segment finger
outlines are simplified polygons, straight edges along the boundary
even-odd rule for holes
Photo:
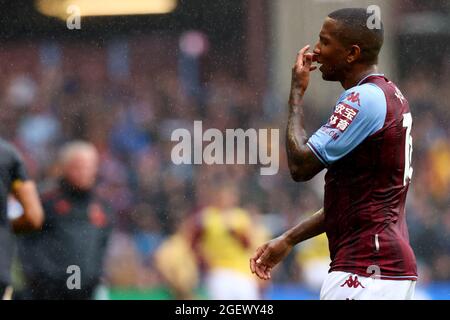
[[[307,52],[309,50],[310,46],[309,44],[305,46],[301,49],[299,51],[297,55],[297,58],[299,58],[299,57],[304,55],[306,51]]]
[[[307,53],[308,49],[309,51],[310,45],[307,45],[301,49],[298,53],[297,56],[296,65],[301,66],[303,65],[303,57],[306,51]]]
[[[260,268],[262,267],[256,267],[256,273],[259,278],[263,280],[267,280],[266,279],[264,275],[264,271]]]
[[[255,259],[251,258],[250,261],[250,268],[252,273],[254,274],[255,272]]]
[[[270,250],[265,250],[262,254],[257,260],[256,263],[258,264],[271,265],[267,262],[269,262],[270,254],[271,256]]]
[[[261,265],[263,266],[260,266],[260,270],[262,277],[263,280],[267,280],[266,269],[267,269],[265,265]]]
[[[309,70],[310,69],[312,64],[313,54],[309,53],[306,53],[304,56],[304,65],[307,70]]]
[[[266,245],[264,245],[260,247],[255,251],[255,253],[252,258],[251,256],[250,263],[250,267],[253,273],[256,273],[257,271],[257,261],[263,253],[265,248],[266,248]]]
[[[261,258],[265,255],[265,251],[261,252],[256,259],[256,264],[258,265],[262,263],[263,261]]]
[[[271,279],[270,278],[270,270],[271,270],[273,269],[267,266],[264,266],[264,271],[263,269],[264,274],[264,278],[267,280]]]
[[[317,66],[311,66],[310,69],[310,71],[313,71],[317,69]]]
[[[272,268],[268,267],[267,267],[265,271],[265,273],[267,280],[271,279],[271,272]]]
[[[258,266],[258,264],[255,268],[256,275],[257,275],[260,279],[265,280],[265,274],[264,276],[263,266]]]
[[[255,252],[255,253],[251,259],[252,259],[257,262],[257,261],[264,252],[264,251],[266,247],[266,245],[265,245],[258,247]]]

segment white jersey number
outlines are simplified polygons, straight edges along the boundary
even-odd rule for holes
[[[403,115],[403,127],[406,127],[405,151],[405,163],[404,174],[403,185],[406,185],[410,181],[412,177],[413,169],[411,165],[412,155],[412,151],[413,149],[411,132],[412,122],[412,118],[411,113],[407,113]]]

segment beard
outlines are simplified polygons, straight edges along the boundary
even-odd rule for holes
[[[342,78],[343,71],[342,69],[335,66],[330,67],[330,66],[323,65],[318,69],[321,71],[322,75],[322,79],[326,81],[340,81]]]

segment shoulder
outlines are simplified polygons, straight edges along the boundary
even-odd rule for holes
[[[0,139],[0,156],[5,158],[12,159],[21,159],[21,156],[19,150],[11,143],[1,138]]]
[[[361,85],[353,87],[345,91],[341,97],[340,102],[343,102],[359,110],[362,109],[366,109],[370,107],[374,107],[386,105],[386,98],[384,93],[382,89],[376,85],[372,83],[366,83]]]
[[[387,100],[384,91],[376,85],[372,83],[366,83],[346,90],[339,100],[337,107],[342,109],[346,112],[352,112],[358,120],[356,121],[375,120],[377,122],[384,123],[387,111]]]

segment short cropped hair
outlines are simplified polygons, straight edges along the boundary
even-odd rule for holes
[[[97,156],[98,156],[98,154],[97,150],[93,144],[92,143],[80,140],[76,140],[67,143],[60,149],[58,157],[59,159],[59,163],[63,166],[67,164],[72,160],[74,156],[80,152],[86,152],[91,153]]]
[[[362,61],[366,63],[373,64],[377,63],[379,53],[383,44],[384,38],[384,28],[380,18],[379,23],[379,28],[369,28],[368,23],[369,19],[373,19],[373,14],[367,12],[367,9],[363,8],[345,8],[334,11],[327,16],[340,24],[339,26],[338,37],[345,46],[358,45],[361,49],[361,53]]]

